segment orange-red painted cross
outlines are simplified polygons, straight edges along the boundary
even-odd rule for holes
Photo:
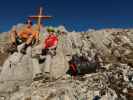
[[[42,22],[42,20],[47,19],[49,19],[53,17],[51,16],[47,16],[43,15],[43,9],[44,8],[40,7],[39,12],[39,14],[34,16],[29,16],[28,18],[32,20],[33,19],[37,20],[37,23],[39,31],[40,31],[41,26]]]

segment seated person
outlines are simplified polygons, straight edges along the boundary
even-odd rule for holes
[[[13,28],[10,34],[11,44],[11,51],[9,52],[14,53],[16,50],[17,52],[17,46],[23,43],[25,43],[23,47],[20,51],[22,54],[26,54],[26,50],[28,46],[32,46],[33,44],[38,43],[39,39],[39,33],[35,30],[32,28],[32,23],[29,19],[26,23],[25,27],[18,31],[17,32],[16,28]]]
[[[52,57],[56,55],[56,49],[58,42],[58,38],[55,34],[54,30],[52,29],[47,29],[48,33],[48,36],[45,37],[42,50],[41,56],[39,56],[39,58],[40,60],[42,56],[43,57],[45,58],[45,66],[43,70],[45,71],[43,71],[44,73],[44,79],[50,79],[50,73],[51,65]],[[35,68],[35,71],[34,76],[35,76],[33,80],[35,81],[41,79],[43,75],[43,74],[39,67],[39,64],[34,64],[36,65],[32,65],[34,66],[33,71]],[[37,57],[38,59],[38,56]]]

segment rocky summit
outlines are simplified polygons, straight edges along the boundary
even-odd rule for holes
[[[10,55],[6,52],[8,47],[8,39],[2,40],[0,44],[0,100],[133,100],[133,29],[110,29],[92,30],[85,32],[69,32],[62,26],[61,26],[55,29],[59,30],[64,32],[64,34],[58,34],[59,41],[58,46],[56,52],[56,56],[53,57],[51,67],[51,75],[54,79],[50,81],[45,82],[44,79],[36,81],[32,81],[33,71],[33,63],[35,63],[34,58],[30,55],[36,55],[40,50],[41,43],[37,46],[32,48],[32,54],[28,53],[23,56],[18,52]],[[67,73],[69,69],[69,61],[74,57],[72,56],[77,55],[77,57],[83,57],[89,60],[90,62],[88,67],[88,71],[81,75],[72,76]],[[93,66],[92,62],[98,65],[97,67]],[[39,67],[43,67],[43,63],[40,63]],[[98,55],[98,61],[94,58]],[[82,58],[77,61],[81,62]],[[3,36],[7,35],[5,32]],[[45,28],[43,32],[45,34]]]

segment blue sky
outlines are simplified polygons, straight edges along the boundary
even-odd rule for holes
[[[70,30],[82,31],[86,31],[87,29],[92,27],[97,29],[106,28],[132,28],[133,26],[133,0],[1,0],[0,5],[0,31],[6,31],[10,29],[12,25],[19,23],[23,23],[26,20],[27,16],[36,14],[37,10],[39,7],[40,6],[44,7],[46,15],[52,15],[53,17],[53,19],[52,20],[48,20],[43,23],[46,25],[53,25],[51,26],[65,25],[66,28]]]

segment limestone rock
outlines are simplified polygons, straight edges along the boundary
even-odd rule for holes
[[[55,57],[53,57],[51,67],[51,71],[52,77],[56,78],[56,79],[61,77],[65,75],[68,69],[69,68],[68,63],[64,54],[63,55],[63,51],[59,50],[57,50],[57,53]]]
[[[9,57],[4,64],[2,70],[0,77],[0,100],[5,98],[13,100],[92,100],[98,98],[101,100],[128,100],[130,96],[132,99],[133,81],[133,62],[132,64],[133,58],[133,29],[128,30],[122,29],[104,29],[102,30],[96,30],[85,32],[71,32],[65,31],[68,33],[63,35],[59,35],[59,44],[57,48],[57,55],[52,59],[51,70],[52,77],[58,80],[50,82],[45,82],[42,80],[34,82],[31,82],[32,76],[32,66],[31,54],[26,55],[22,57],[18,54],[14,54]],[[68,62],[74,54],[85,56],[89,58],[94,59],[96,54],[100,53],[101,62],[101,66],[95,73],[87,74],[83,76],[77,76],[76,78],[70,77],[63,80],[61,77],[66,74],[69,67]],[[40,53],[41,49],[41,45],[39,45],[35,51],[33,49],[32,56],[35,53]],[[62,30],[65,30],[65,27],[61,27]],[[17,59],[21,57],[21,60]],[[89,60],[92,61],[94,60]]]
[[[13,90],[15,89],[12,90],[13,87],[14,89],[16,85],[19,87],[21,85],[23,85],[30,84],[32,79],[32,60],[30,56],[28,55],[22,55],[22,54],[18,52],[19,53],[14,53],[13,55],[9,56],[9,57],[5,62],[3,66],[2,70],[0,74],[0,91],[3,92],[15,91]],[[9,88],[9,91],[8,90]]]

